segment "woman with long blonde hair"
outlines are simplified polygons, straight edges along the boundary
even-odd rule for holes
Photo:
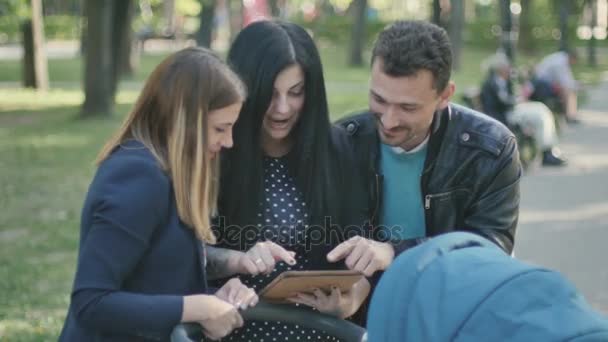
[[[79,257],[69,311],[59,341],[122,341],[167,339],[173,327],[182,322],[198,322],[209,339],[221,338],[244,323],[237,309],[255,305],[258,296],[234,278],[214,294],[208,292],[205,271],[205,243],[215,243],[209,220],[215,214],[218,190],[219,164],[217,156],[221,149],[232,147],[232,127],[238,116],[245,97],[245,89],[238,77],[218,58],[207,50],[199,48],[188,48],[169,56],[153,71],[133,109],[117,132],[104,146],[97,159],[97,172],[89,188],[82,213]]]

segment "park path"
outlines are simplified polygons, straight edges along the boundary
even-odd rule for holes
[[[549,169],[538,166],[532,170],[523,178],[522,185],[520,222],[517,233],[515,254],[517,258],[546,266],[560,271],[578,287],[593,306],[608,315],[608,97],[608,72],[603,82],[586,90],[587,98],[580,111],[581,125],[567,127],[560,138],[560,146],[571,162],[566,168]]]

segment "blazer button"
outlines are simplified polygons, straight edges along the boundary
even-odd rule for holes
[[[470,136],[469,134],[465,132],[465,134],[464,132],[461,136],[462,141],[466,142],[470,140]]]
[[[351,122],[352,123],[349,123],[346,127],[347,132],[352,134],[355,130],[355,124]]]

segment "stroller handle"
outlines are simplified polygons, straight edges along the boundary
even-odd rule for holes
[[[363,342],[367,341],[365,329],[354,323],[325,314],[291,305],[272,304],[264,302],[260,302],[254,307],[241,312],[242,316],[245,321],[271,321],[295,324],[309,328],[322,331],[346,342]],[[199,341],[204,337],[200,325],[193,323],[187,323],[176,326],[171,335],[171,342],[188,342]]]

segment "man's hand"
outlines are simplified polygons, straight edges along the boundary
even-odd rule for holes
[[[288,251],[279,245],[270,241],[265,241],[263,242],[259,242],[245,253],[239,252],[234,254],[229,262],[230,268],[237,270],[238,273],[256,275],[262,273],[267,274],[271,273],[274,269],[277,261],[283,261],[290,265],[296,265],[295,252],[291,251]]]
[[[367,279],[363,278],[362,280],[354,284],[348,292],[341,292],[339,288],[334,287],[329,295],[320,289],[315,289],[312,294],[302,293],[297,293],[295,297],[288,298],[288,301],[305,305],[312,307],[323,313],[329,314],[343,319],[352,316],[359,308],[365,300],[369,293],[371,287]]]
[[[393,248],[390,244],[375,241],[358,236],[356,236],[335,247],[332,251],[328,253],[327,258],[328,262],[336,262],[346,258],[345,263],[348,268],[352,270],[358,271],[369,277],[379,270],[385,270],[393,262],[395,252]]]

